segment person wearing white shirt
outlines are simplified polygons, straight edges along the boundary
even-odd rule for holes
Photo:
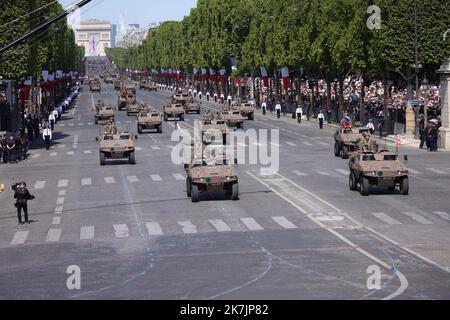
[[[232,96],[229,94],[227,98],[227,99],[229,106],[231,106],[232,100]]]
[[[265,115],[267,110],[267,105],[266,101],[264,101],[261,106],[262,108],[263,115]]]
[[[191,94],[192,96],[192,89],[189,88],[188,92],[190,96]]]
[[[275,109],[277,113],[277,118],[281,118],[281,112],[282,108],[280,103],[277,103]]]
[[[207,100],[209,103],[210,96],[210,92],[208,91],[207,90],[206,95]]]
[[[194,97],[196,98],[197,96],[197,92],[196,88],[193,92]]]
[[[218,95],[216,91],[214,94],[214,99],[215,103],[217,103],[218,97]]]
[[[55,121],[55,117],[53,113],[54,112],[50,113],[48,120],[49,120],[50,124],[52,130],[54,130]]]
[[[45,144],[46,150],[49,150],[50,148],[50,142],[52,138],[52,133],[51,129],[47,128],[43,130],[43,137]]]
[[[202,95],[203,95],[202,91],[199,91],[198,94],[199,99],[202,100]]]
[[[224,93],[221,93],[220,97],[221,101],[221,104],[224,104],[225,97]]]
[[[323,113],[322,110],[320,110],[317,118],[318,118],[320,129],[323,129],[323,126],[325,118]]]
[[[69,99],[71,98],[67,98],[64,103],[64,107],[63,111],[64,113],[67,109],[68,110],[70,104],[70,100]]]
[[[296,115],[298,123],[302,123],[301,122],[303,115],[303,111],[301,107],[299,105],[296,110]]]
[[[371,134],[374,134],[375,130],[374,123],[373,125],[372,119],[369,119],[369,121],[366,127],[368,129],[369,129]]]
[[[55,124],[56,124],[59,118],[59,113],[56,107],[53,111],[53,114],[55,118]]]

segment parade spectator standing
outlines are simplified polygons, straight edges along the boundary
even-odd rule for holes
[[[281,105],[280,103],[277,103],[275,107],[276,113],[277,113],[277,117],[278,119],[281,118],[281,108],[282,110]]]
[[[15,158],[16,152],[16,142],[13,136],[10,136],[8,141],[7,142],[7,156],[10,164],[16,161],[16,156]]]
[[[423,123],[421,123],[419,128],[420,140],[420,149],[422,149],[426,141],[427,137],[426,133],[426,129]]]
[[[228,104],[230,107],[232,103],[232,97],[230,93],[227,98]]]
[[[55,121],[55,117],[53,113],[50,113],[49,117],[48,118],[50,125],[51,130],[54,130]]]
[[[0,143],[0,155],[3,161],[3,163],[7,163],[8,161],[7,143],[7,140],[5,135],[4,134],[1,138]]]
[[[209,103],[210,97],[210,92],[208,91],[207,90],[206,95],[207,100]]]
[[[369,121],[366,127],[368,129],[369,129],[371,134],[373,135],[375,131],[375,129],[374,125],[371,118],[370,120],[369,118]]]
[[[46,150],[49,150],[50,148],[50,144],[52,137],[52,131],[51,129],[47,127],[43,132],[43,137],[45,144]]]
[[[299,105],[296,110],[296,115],[298,123],[302,123],[301,122],[303,115],[303,111],[301,107]]]
[[[261,104],[262,108],[263,115],[266,115],[267,109],[267,105],[266,101],[263,101],[262,106]]]
[[[214,94],[214,99],[215,103],[217,103],[218,97],[218,95],[216,91]]]
[[[222,92],[220,96],[221,104],[224,104],[225,98],[224,92],[223,94]]]
[[[198,94],[199,99],[202,100],[202,95],[203,95],[202,91],[199,91]]]
[[[320,129],[324,129],[323,128],[325,117],[322,111],[323,110],[320,110],[317,118],[319,122],[319,125]]]
[[[34,114],[33,121],[33,125],[35,133],[35,137],[36,139],[39,138],[40,134],[40,125],[38,117],[35,115]]]

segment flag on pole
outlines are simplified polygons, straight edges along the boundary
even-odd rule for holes
[[[196,68],[193,69],[194,76],[194,80],[197,81],[198,81],[198,69]]]
[[[202,68],[202,81],[205,82],[206,82],[207,78],[207,70],[206,68]]]
[[[230,62],[232,71],[236,71],[238,70],[237,65],[237,59],[235,58],[230,58]]]
[[[220,71],[220,82],[223,83],[225,82],[226,69],[224,68],[223,67]]]
[[[288,89],[291,87],[291,80],[289,76],[289,69],[286,67],[285,67],[281,69],[281,70],[283,81],[284,88],[287,90]]]
[[[215,81],[213,82],[217,81],[217,78],[216,71],[211,68],[210,69],[210,77],[211,81]]]
[[[268,79],[269,81],[267,70],[266,71],[265,67],[261,66],[260,68],[262,81],[263,81],[263,86],[267,88],[268,86],[269,88],[269,83]]]

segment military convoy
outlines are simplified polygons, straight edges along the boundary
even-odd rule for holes
[[[135,88],[130,86],[126,87],[124,86],[121,90],[119,95],[118,98],[118,107],[119,111],[126,111],[128,105],[130,101],[131,103],[136,100],[136,92]]]
[[[141,106],[139,102],[137,101],[135,97],[133,97],[127,99],[127,106],[126,108],[127,116],[134,116],[138,115],[141,110]]]
[[[162,115],[154,109],[150,107],[147,105],[143,105],[140,112],[137,117],[137,129],[139,134],[143,134],[144,130],[155,129],[158,133],[162,133]]]
[[[334,155],[337,157],[342,157],[342,159],[348,159],[351,154],[357,152],[357,143],[363,139],[363,134],[368,133],[370,134],[370,130],[366,128],[339,128],[335,133],[334,138],[335,142],[334,149]]]
[[[134,139],[132,133],[128,130],[120,130],[115,127],[113,128],[105,129],[97,140],[99,141],[100,153],[100,162],[101,166],[107,165],[106,164],[107,159],[128,159],[130,165],[136,164],[135,154]]]
[[[188,99],[184,105],[185,113],[187,114],[192,113],[201,114],[201,102],[197,100],[192,97],[189,97],[192,99]]]
[[[94,109],[95,115],[95,124],[105,124],[109,121],[114,121],[115,119],[115,109],[111,106],[105,104],[103,100],[98,100],[95,106],[95,111]]]
[[[170,118],[175,119],[179,119],[180,121],[184,121],[185,117],[185,110],[182,104],[173,104],[169,102],[164,106],[163,110],[164,114],[164,121],[168,122]]]
[[[114,82],[113,78],[111,77],[105,77],[104,80],[105,84],[113,84]]]
[[[244,129],[244,119],[242,116],[240,111],[235,109],[227,108],[222,108],[221,113],[220,112],[221,117],[227,124],[230,128]]]
[[[102,86],[101,87],[101,83],[98,79],[94,79],[89,81],[90,91],[93,92],[101,92]]]

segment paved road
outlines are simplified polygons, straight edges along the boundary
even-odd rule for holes
[[[104,167],[99,166],[98,144],[95,140],[100,128],[93,124],[92,103],[100,98],[116,106],[117,94],[109,84],[101,93],[82,92],[78,103],[57,125],[53,150],[34,149],[26,162],[16,165],[0,165],[1,182],[25,179],[37,200],[30,203],[32,225],[18,226],[10,188],[0,195],[0,299],[445,299],[450,298],[450,241],[448,234],[450,223],[450,154],[442,152],[434,154],[411,148],[402,148],[402,154],[408,154],[412,171],[410,196],[376,190],[369,198],[348,190],[348,163],[333,156],[333,128],[319,129],[315,123],[298,123],[286,118],[278,120],[272,115],[257,115],[255,121],[245,123],[245,129],[279,129],[280,140],[271,142],[271,147],[280,147],[280,171],[264,174],[257,165],[239,164],[241,200],[234,202],[220,195],[203,195],[199,204],[193,204],[186,196],[184,168],[171,162],[171,153],[175,143],[171,141],[174,123],[163,123],[163,134],[144,134],[137,141],[137,166],[118,161]],[[170,92],[138,92],[138,98],[161,110]],[[69,290],[66,285],[68,277],[67,268],[73,264],[81,268],[81,290]],[[368,269],[376,265],[381,272],[381,286],[378,291],[367,288]],[[118,124],[136,130],[135,120],[121,111],[116,118]],[[180,126],[192,135],[194,123],[201,115],[189,115]],[[204,108],[218,109],[216,105],[204,102]],[[256,144],[238,147],[260,147]]]

